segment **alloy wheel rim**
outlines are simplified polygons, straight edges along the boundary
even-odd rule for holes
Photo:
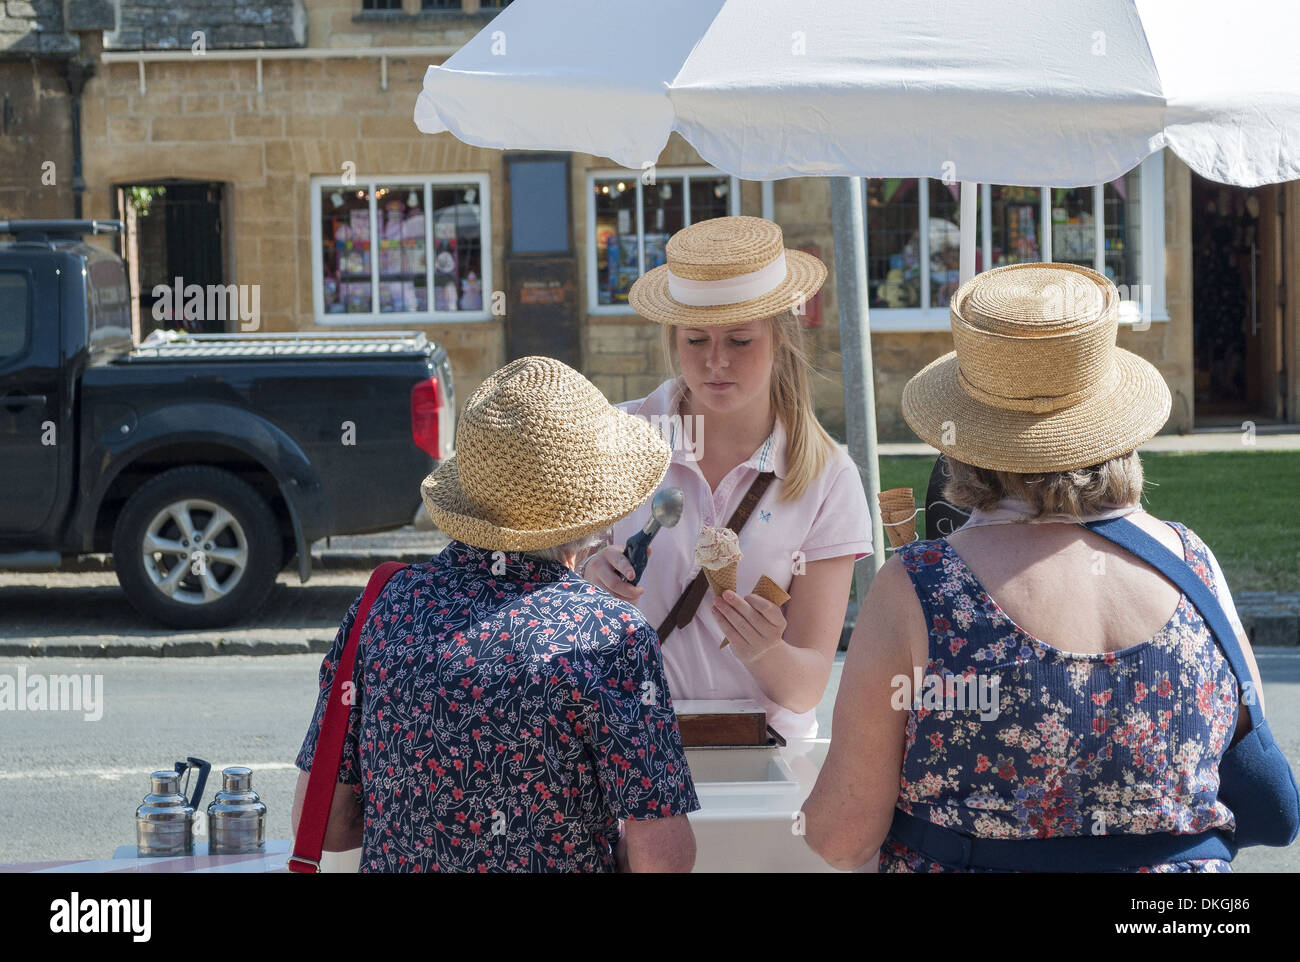
[[[238,520],[226,509],[215,502],[196,498],[183,498],[163,507],[147,525],[141,547],[141,554],[144,570],[157,590],[172,601],[193,605],[211,604],[227,597],[242,579],[247,569],[249,549],[246,535]]]

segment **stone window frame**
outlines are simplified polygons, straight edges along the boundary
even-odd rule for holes
[[[1139,284],[1150,289],[1147,306],[1127,299],[1121,303],[1120,323],[1141,327],[1149,322],[1168,322],[1165,284],[1164,149],[1152,153],[1138,165],[1141,215],[1138,227],[1141,247]],[[870,308],[869,323],[874,332],[925,332],[950,330],[949,308],[942,307],[886,308]],[[985,263],[989,262],[991,255],[991,238],[981,224],[977,234]],[[989,184],[979,184],[981,220],[989,209]],[[1050,223],[1050,194],[1044,191],[1039,223]],[[863,201],[865,211],[867,178],[863,178]],[[926,196],[926,190],[921,189],[921,196]]]
[[[470,323],[496,319],[490,310],[491,292],[495,290],[493,276],[490,177],[488,173],[457,172],[437,175],[389,174],[358,174],[346,183],[340,175],[314,176],[310,179],[310,233],[312,276],[313,318],[316,326]],[[369,191],[372,239],[378,239],[375,232],[377,211],[376,188],[388,185],[410,185],[421,184],[424,189],[424,211],[428,211],[432,188],[441,185],[475,185],[477,192],[476,199],[480,209],[481,281],[484,307],[478,311],[439,311],[432,308],[422,312],[391,312],[325,313],[324,306],[321,187],[365,188]],[[426,217],[426,265],[429,305],[434,301],[432,219]],[[372,285],[378,282],[378,246],[372,240],[371,255]],[[379,296],[375,287],[373,297]]]
[[[601,305],[599,299],[596,254],[596,207],[593,197],[594,187],[597,181],[624,179],[635,181],[637,196],[637,230],[640,259],[644,265],[644,199],[642,171],[618,167],[587,170],[585,179],[586,216],[586,284],[587,312],[592,315],[635,316],[635,311],[627,304]],[[689,178],[693,176],[729,177],[729,216],[741,215],[740,191],[742,179],[710,165],[654,167],[655,180],[677,177]],[[689,185],[685,192],[689,198]]]

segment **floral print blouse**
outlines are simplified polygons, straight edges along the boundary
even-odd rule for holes
[[[1154,637],[1133,647],[1102,654],[1072,654],[1047,645],[1015,624],[988,594],[946,539],[911,542],[898,550],[930,626],[928,676],[942,677],[951,696],[910,706],[897,809],[972,836],[999,839],[1047,838],[1093,834],[1199,833],[1214,828],[1235,829],[1234,815],[1218,798],[1218,762],[1234,736],[1239,685],[1207,625],[1184,595],[1171,619]],[[881,872],[935,872],[947,870],[890,836],[881,849]],[[1183,541],[1186,559],[1211,590],[1215,589],[1208,547],[1186,526],[1169,521]],[[961,683],[968,696],[964,707],[955,697],[961,677],[985,679],[998,696],[996,712],[974,711],[976,685]],[[1141,867],[1150,872],[1230,871],[1225,860],[1200,859]]]
[[[360,637],[355,675],[357,689],[337,781],[354,785],[364,813],[361,872],[614,872],[620,819],[651,819],[689,813],[700,808],[689,772],[655,634],[637,609],[588,583],[562,565],[514,552],[495,552],[452,541],[434,560],[398,571],[375,602]],[[352,604],[320,669],[318,704],[297,760],[299,769],[310,771],[334,674],[361,597]]]

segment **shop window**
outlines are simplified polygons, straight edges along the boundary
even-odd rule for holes
[[[489,233],[486,222],[485,177],[451,179],[397,179],[389,181],[361,180],[345,185],[336,179],[317,179],[313,185],[314,294],[317,323],[382,321],[389,316],[421,315],[425,321],[484,318],[484,289],[490,289],[481,238]]]
[[[1078,264],[1104,273],[1121,290],[1121,321],[1128,323],[1167,319],[1163,302],[1163,156],[1159,153],[1110,183],[1076,188],[1049,188],[982,184],[977,194],[976,269],[1042,260]],[[881,330],[947,330],[949,300],[958,285],[960,253],[960,185],[927,178],[867,179],[865,184],[871,324]]]
[[[644,273],[666,262],[666,242],[673,233],[694,222],[739,213],[739,179],[708,168],[657,169],[651,182],[636,171],[588,174],[588,228],[594,242],[588,245],[589,304],[595,313],[627,311],[627,295],[634,281]]]

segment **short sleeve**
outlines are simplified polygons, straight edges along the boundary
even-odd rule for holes
[[[625,637],[616,657],[593,694],[594,706],[587,737],[601,787],[613,813],[619,818],[641,820],[685,814],[700,808],[682,745],[681,738],[668,687],[657,637],[646,623]]]
[[[321,728],[337,668],[362,599],[359,594],[345,615],[332,646],[320,665],[318,697],[314,713],[295,763],[300,770],[310,773]],[[354,689],[353,703],[348,716],[348,731],[344,740],[337,782],[347,784],[360,784],[359,739],[361,724],[361,704],[359,682]]]
[[[801,548],[805,561],[809,562],[852,554],[857,560],[872,554],[871,517],[866,497],[856,465],[841,451],[841,456],[828,467],[836,473],[822,500],[813,523]]]
[[[1212,550],[1206,544],[1205,549],[1210,565],[1215,584],[1216,596],[1222,607],[1233,629],[1243,638],[1247,635],[1241,622],[1223,572]]]

